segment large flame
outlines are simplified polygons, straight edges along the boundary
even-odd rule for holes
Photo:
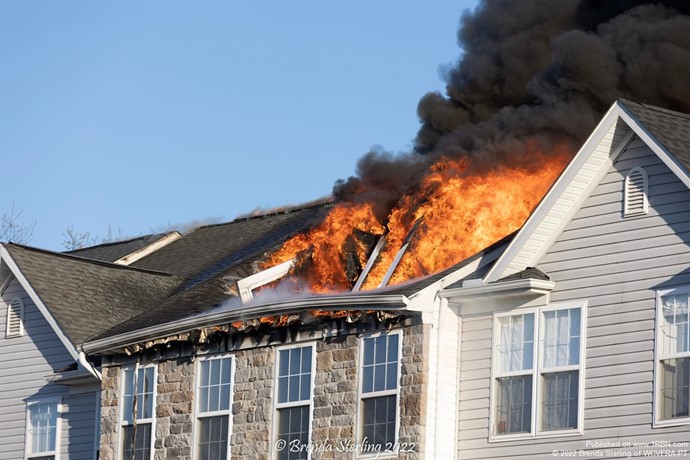
[[[388,283],[394,284],[435,273],[459,262],[519,228],[537,205],[570,158],[565,148],[547,155],[540,152],[531,153],[531,167],[499,166],[480,172],[474,171],[468,158],[457,159],[443,158],[433,165],[416,192],[405,196],[387,218],[385,223],[377,221],[369,204],[342,203],[334,207],[325,220],[306,234],[297,235],[286,243],[263,264],[265,268],[297,257],[297,271],[312,291],[322,293],[348,290],[352,285],[344,266],[346,247],[355,229],[382,236],[387,227],[386,242],[361,289],[372,289],[380,285],[398,252],[406,241],[409,245]],[[365,248],[358,248],[357,256],[364,267],[366,260]],[[419,222],[418,227],[410,234],[415,222]]]

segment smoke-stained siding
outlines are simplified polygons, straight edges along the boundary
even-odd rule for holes
[[[464,459],[479,458],[552,458],[552,450],[586,449],[586,440],[633,442],[652,441],[690,442],[690,431],[687,425],[652,429],[655,305],[655,290],[690,285],[690,192],[642,141],[635,139],[622,154],[537,266],[557,283],[550,302],[587,301],[584,420],[584,435],[576,436],[489,442],[489,401],[492,315],[463,319],[460,395],[459,457]],[[649,214],[637,217],[622,217],[624,179],[628,171],[635,166],[642,166],[649,176]]]
[[[60,458],[74,460],[94,458],[96,396],[97,386],[93,386],[80,394],[71,395],[67,386],[47,382],[44,377],[52,374],[56,370],[73,363],[72,358],[47,321],[16,279],[6,287],[0,299],[0,459],[24,458],[26,423],[26,401],[43,398],[60,397],[62,404],[60,442]],[[6,338],[7,304],[15,297],[21,298],[24,304],[24,334],[20,337]]]

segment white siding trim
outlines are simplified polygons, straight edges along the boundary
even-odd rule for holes
[[[74,360],[78,362],[79,356],[76,347],[67,337],[60,327],[55,319],[40,298],[14,261],[5,247],[0,244],[0,260],[4,261],[42,314]]]

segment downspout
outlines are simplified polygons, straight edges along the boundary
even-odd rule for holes
[[[78,351],[78,361],[81,366],[85,369],[99,381],[102,381],[102,376],[100,372],[89,362],[87,356],[83,351]]]

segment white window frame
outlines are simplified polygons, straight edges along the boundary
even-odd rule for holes
[[[123,447],[124,437],[124,428],[132,425],[151,424],[150,448],[150,459],[154,458],[154,450],[156,423],[156,419],[155,415],[156,411],[158,371],[158,367],[156,363],[150,363],[143,365],[137,363],[133,365],[122,366],[120,373],[119,409],[117,459],[124,459],[124,451]],[[153,404],[151,417],[139,419],[136,418],[136,414],[132,414],[135,424],[127,423],[124,418],[125,410],[124,404],[125,376],[125,371],[133,371],[135,376],[139,369],[146,369],[153,368],[153,381],[152,396]],[[136,399],[136,386],[134,396]]]
[[[519,439],[544,438],[567,436],[578,436],[583,434],[584,420],[585,364],[587,308],[587,301],[583,302],[561,302],[549,304],[543,307],[537,307],[512,310],[508,312],[494,313],[493,317],[491,356],[490,410],[489,421],[489,442],[501,442]],[[578,404],[577,427],[572,429],[558,430],[543,430],[541,426],[542,409],[540,403],[543,399],[542,375],[548,373],[564,372],[578,370]],[[544,356],[544,336],[543,317],[546,312],[571,309],[580,309],[580,335],[579,364],[575,365],[556,367],[546,367],[542,365]],[[494,432],[496,420],[497,402],[497,388],[496,379],[504,377],[520,376],[521,375],[532,375],[531,423],[530,432],[510,434],[498,434]],[[525,371],[503,372],[498,368],[499,361],[496,349],[500,341],[500,327],[499,318],[522,315],[534,313],[534,332],[533,369]]]
[[[59,460],[60,456],[60,444],[62,417],[62,399],[59,395],[55,397],[48,397],[29,400],[26,405],[25,434],[25,440],[24,459],[29,460],[33,458],[38,458],[52,456],[55,460]],[[33,427],[31,426],[30,413],[29,407],[36,405],[51,404],[56,403],[57,408],[55,449],[53,451],[35,452],[31,452],[32,448],[32,437],[30,432]]]
[[[193,418],[194,416],[192,440],[192,459],[200,459],[199,444],[200,428],[199,430],[200,419],[221,416],[228,416],[228,430],[226,451],[228,460],[231,458],[231,438],[233,431],[233,417],[232,410],[234,399],[236,371],[236,358],[234,354],[225,354],[206,355],[199,357],[195,370],[194,387]],[[230,390],[228,410],[220,410],[216,411],[202,412],[199,407],[199,403],[201,399],[199,396],[201,372],[202,363],[222,359],[230,359]]]
[[[690,416],[671,419],[661,419],[662,392],[661,389],[661,361],[669,359],[690,357],[690,352],[661,353],[661,327],[663,318],[662,311],[662,298],[669,295],[690,294],[690,286],[683,286],[678,288],[656,291],[655,333],[654,358],[654,392],[653,415],[653,428],[686,425],[690,425]]]
[[[25,305],[23,301],[20,297],[14,297],[6,304],[7,308],[6,317],[6,338],[13,338],[20,337],[24,335],[24,317]],[[18,308],[19,322],[19,332],[14,333],[10,331],[10,315],[14,308]],[[13,305],[18,304],[18,307]]]
[[[275,351],[274,382],[273,424],[272,425],[273,433],[271,438],[273,442],[275,446],[278,440],[279,424],[279,410],[287,408],[309,406],[308,446],[312,444],[312,438],[314,401],[314,394],[316,370],[316,347],[314,342],[308,343],[298,343],[285,346],[277,347]],[[312,349],[311,364],[310,373],[311,371],[309,400],[304,400],[281,403],[278,402],[279,386],[280,352],[281,351],[308,347]],[[273,458],[277,458],[280,453],[274,450]],[[311,459],[311,451],[307,450],[308,458]],[[289,445],[284,448],[290,449]]]
[[[391,396],[396,395],[395,436],[393,443],[393,447],[397,446],[399,442],[401,394],[402,364],[403,334],[401,329],[390,331],[384,331],[361,335],[359,339],[358,362],[357,366],[358,374],[356,418],[355,437],[355,442],[358,447],[356,454],[356,458],[378,458],[382,456],[386,456],[396,452],[384,452],[386,446],[382,446],[381,452],[365,452],[361,451],[363,438],[363,412],[364,400],[379,397]],[[398,336],[397,376],[396,389],[392,390],[375,391],[364,393],[363,388],[364,340],[379,337],[384,335],[390,336],[394,335]]]

